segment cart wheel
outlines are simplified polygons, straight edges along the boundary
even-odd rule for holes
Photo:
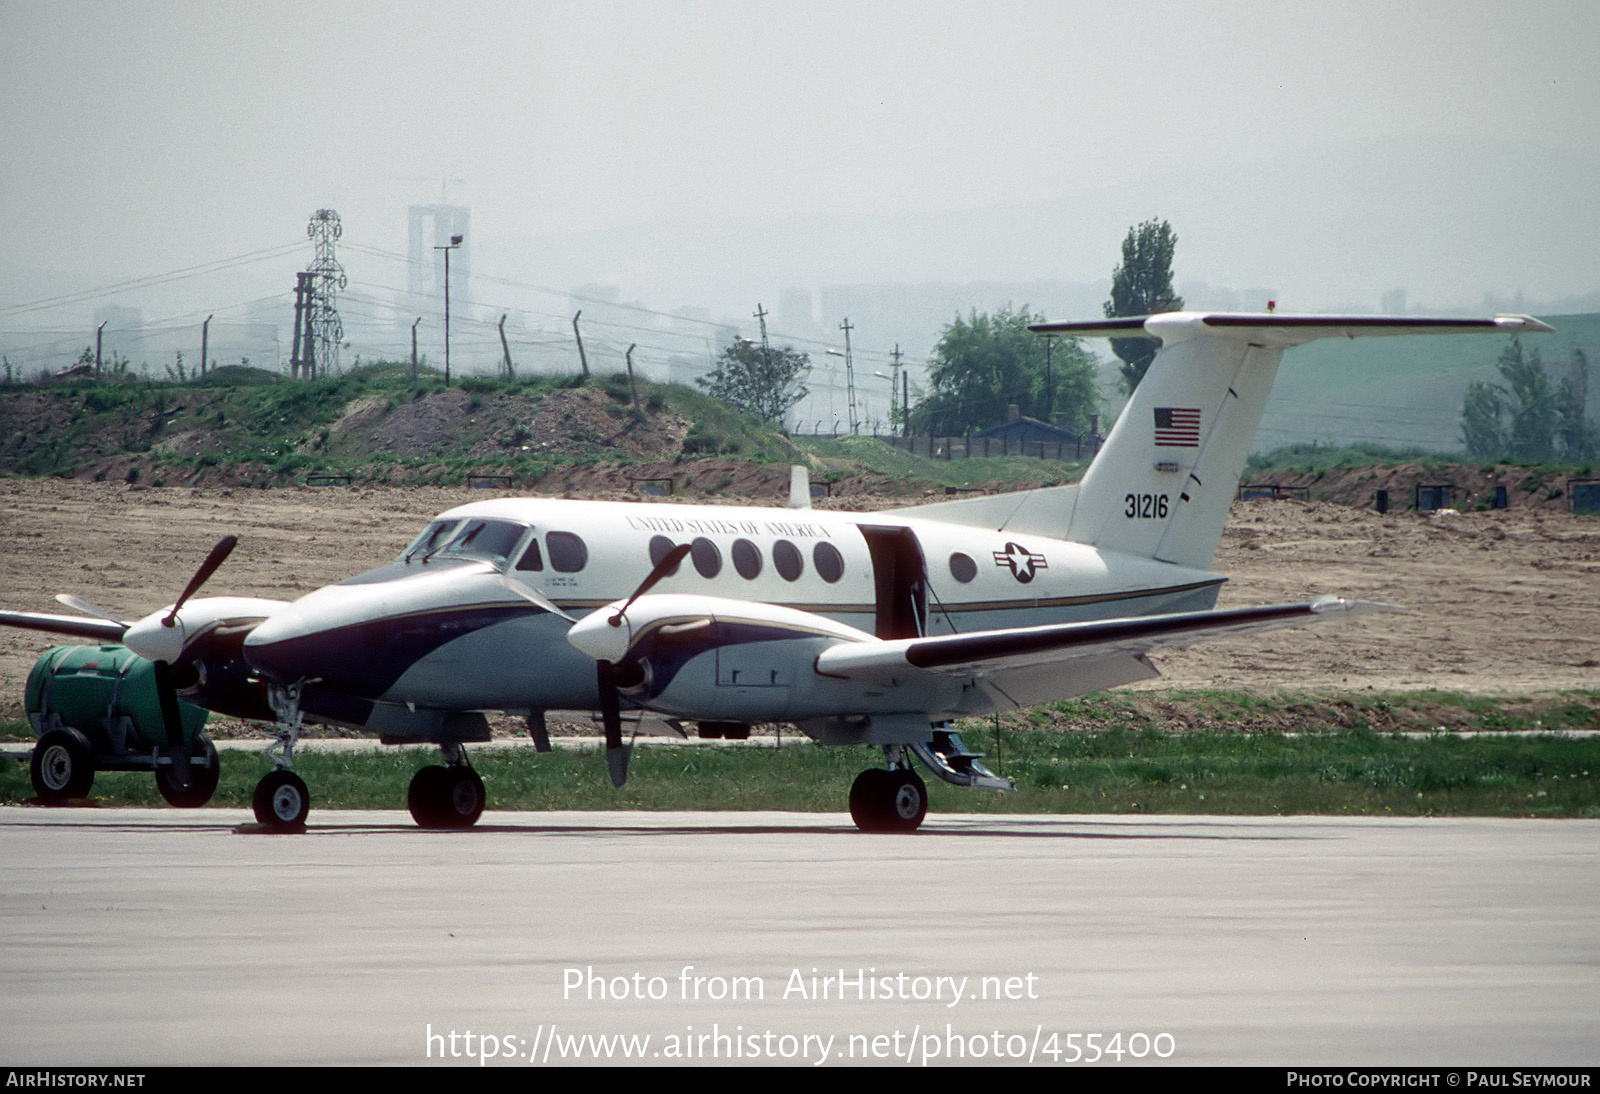
[[[190,760],[190,784],[187,788],[177,786],[171,775],[170,768],[157,768],[155,775],[157,790],[168,804],[177,808],[198,808],[207,804],[214,795],[220,776],[219,759],[215,744],[203,734],[196,739],[200,746],[199,753]]]
[[[33,751],[30,764],[30,778],[38,798],[46,804],[54,805],[86,796],[94,780],[93,752],[87,738],[78,730],[68,727],[51,729],[41,736]]]

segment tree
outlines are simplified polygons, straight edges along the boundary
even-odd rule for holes
[[[1474,381],[1468,386],[1462,409],[1462,440],[1469,454],[1478,457],[1508,456],[1517,460],[1547,461],[1559,455],[1571,460],[1589,459],[1596,452],[1596,428],[1586,419],[1587,360],[1580,350],[1573,356],[1568,376],[1553,384],[1537,350],[1525,354],[1518,339],[1513,338],[1499,357],[1497,368],[1504,384]]]
[[[929,376],[931,391],[912,409],[912,426],[916,431],[950,435],[1005,421],[1008,404],[1017,404],[1023,414],[1042,419],[1053,413],[1062,413],[1070,426],[1084,431],[1099,405],[1095,361],[1073,338],[1055,338],[1047,350],[1047,339],[1028,330],[1028,324],[1042,322],[1044,317],[1008,307],[991,316],[973,311],[967,319],[957,318],[945,328],[931,358]]]
[[[1122,246],[1122,262],[1113,272],[1110,299],[1103,305],[1106,318],[1141,316],[1182,309],[1184,301],[1173,289],[1171,266],[1177,239],[1167,222],[1152,219],[1130,228]],[[1158,344],[1148,339],[1112,339],[1111,349],[1123,362],[1121,371],[1125,388],[1130,394],[1142,378],[1154,357]]]
[[[809,356],[788,346],[776,347],[736,340],[723,350],[713,371],[696,381],[713,397],[729,404],[767,424],[781,425],[788,412],[810,393],[803,381],[810,368]]]

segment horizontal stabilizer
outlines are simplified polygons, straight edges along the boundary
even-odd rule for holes
[[[1531,316],[1515,315],[1488,317],[1419,317],[1356,315],[1298,315],[1283,313],[1223,313],[1179,312],[1157,315],[1077,322],[1045,322],[1028,327],[1036,333],[1093,337],[1150,338],[1169,343],[1183,337],[1230,335],[1259,344],[1286,347],[1320,339],[1427,334],[1521,333],[1550,332],[1552,328]]]

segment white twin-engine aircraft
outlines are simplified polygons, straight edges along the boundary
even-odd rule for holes
[[[796,474],[789,509],[516,499],[471,503],[441,514],[390,564],[289,602],[239,597],[191,598],[233,546],[220,542],[175,605],[128,625],[67,596],[62,601],[101,618],[0,613],[0,621],[120,643],[153,662],[168,723],[176,724],[177,695],[213,711],[276,723],[275,769],[260,782],[253,800],[261,824],[286,831],[303,826],[311,798],[289,763],[304,720],[377,731],[384,743],[436,742],[446,762],[418,773],[407,797],[419,825],[469,827],[483,810],[486,795],[461,746],[489,738],[484,710],[525,714],[537,739],[547,710],[599,712],[612,782],[623,785],[629,753],[623,730],[741,738],[756,723],[791,723],[821,744],[881,747],[885,764],[862,773],[848,794],[852,817],[863,831],[912,831],[924,820],[927,791],[910,758],[951,784],[1009,790],[1012,783],[985,770],[952,729],[952,720],[1038,704],[1157,675],[1147,651],[1353,614],[1384,606],[1328,597],[1300,604],[1213,611],[1222,576],[1208,570],[1284,349],[1318,338],[1429,333],[1519,333],[1551,329],[1528,316],[1462,319],[1178,313],[1094,322],[1037,324],[1039,334],[1157,339],[1160,351],[1080,484],[870,513],[812,510],[803,474]]]

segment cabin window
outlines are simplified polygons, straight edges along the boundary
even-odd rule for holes
[[[963,584],[971,582],[977,576],[977,567],[975,561],[965,553],[957,552],[951,555],[949,559],[949,569],[955,580]]]
[[[690,555],[696,570],[702,577],[710,579],[716,577],[720,571],[722,563],[720,551],[710,540],[704,537],[698,537],[692,541]]]
[[[832,543],[820,542],[813,548],[813,563],[816,570],[826,583],[834,583],[840,580],[844,572],[844,561],[840,552]]]
[[[778,573],[784,580],[792,582],[798,580],[804,569],[803,556],[794,544],[786,540],[777,540],[773,546],[773,561]]]
[[[663,535],[656,535],[649,541],[649,552],[652,568],[660,564],[677,545],[669,538]],[[681,567],[681,561],[668,572],[670,576],[676,574]]]
[[[762,568],[762,557],[757,547],[748,539],[738,539],[732,544],[731,555],[734,567],[740,576],[747,580],[752,580],[759,576]]]
[[[571,573],[581,571],[586,565],[588,558],[587,546],[579,536],[573,533],[560,531],[552,531],[546,535],[546,543],[551,567],[558,572]]]

